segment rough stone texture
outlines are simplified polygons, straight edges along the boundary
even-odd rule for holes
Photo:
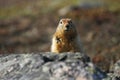
[[[0,80],[102,80],[102,79],[107,77],[105,73],[100,70],[99,68],[95,67],[93,63],[92,62],[91,63],[89,58],[81,53],[66,53],[60,54],[46,53],[42,53],[43,52],[39,53],[23,54],[9,54],[0,55]]]
[[[120,60],[118,60],[113,67],[114,72],[112,73],[108,73],[108,77],[105,79],[103,80],[120,80]]]

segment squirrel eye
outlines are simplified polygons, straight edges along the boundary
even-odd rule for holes
[[[62,21],[60,21],[60,24],[62,24]]]

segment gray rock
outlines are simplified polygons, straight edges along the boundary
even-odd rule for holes
[[[100,68],[95,67],[93,63],[91,62],[90,61],[89,57],[88,57],[81,53],[64,53],[60,54],[48,53],[42,53],[42,52],[40,53],[22,54],[11,54],[4,56],[0,55],[0,80],[101,80],[105,78],[106,76],[106,74],[99,69]]]
[[[67,15],[67,14],[72,12],[73,11],[77,11],[82,9],[86,10],[87,9],[98,8],[105,7],[105,3],[104,2],[100,0],[99,2],[99,0],[95,1],[97,0],[92,1],[88,0],[87,1],[83,0],[81,1],[80,1],[79,5],[74,5],[66,6],[62,8],[58,11],[58,13],[60,16],[64,16]]]
[[[104,80],[120,80],[120,60],[118,60],[113,67],[114,70],[113,73],[108,73],[107,79],[106,77]]]
[[[120,80],[120,60],[116,62],[114,66],[114,74],[117,78],[118,76]]]

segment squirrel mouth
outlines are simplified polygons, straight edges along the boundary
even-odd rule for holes
[[[65,29],[65,31],[69,31],[69,29]]]

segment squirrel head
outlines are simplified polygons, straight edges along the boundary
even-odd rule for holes
[[[59,22],[57,29],[58,32],[59,30],[61,34],[69,35],[76,34],[76,29],[71,19],[67,18],[63,18],[65,19],[61,19]]]

